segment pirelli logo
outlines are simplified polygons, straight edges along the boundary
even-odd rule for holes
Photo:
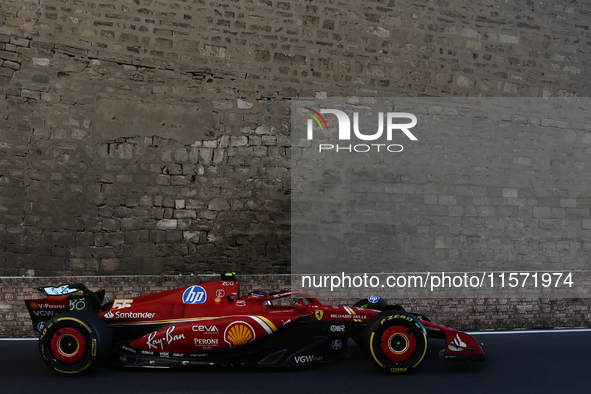
[[[401,315],[397,314],[396,315],[392,315],[387,318],[382,319],[380,324],[384,324],[387,320],[388,321],[396,319],[402,319],[406,320],[410,322],[414,322],[414,319],[411,317],[405,315]]]

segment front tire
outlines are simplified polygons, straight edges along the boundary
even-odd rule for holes
[[[373,317],[365,329],[363,344],[370,357],[373,364],[384,372],[393,373],[407,372],[417,367],[422,361],[426,353],[427,345],[427,333],[420,320],[410,313],[398,310],[387,310]]]
[[[39,337],[39,349],[44,362],[51,368],[58,372],[65,374],[74,374],[85,372],[102,363],[110,352],[111,344],[111,333],[106,323],[95,314],[83,311],[67,312],[50,319]]]

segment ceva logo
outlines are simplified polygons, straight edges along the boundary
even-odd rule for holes
[[[378,113],[378,130],[372,134],[365,134],[360,131],[359,124],[359,112],[353,112],[353,131],[354,137],[362,141],[374,141],[382,137],[384,133],[384,123],[386,123],[386,140],[391,142],[395,131],[402,131],[406,137],[413,141],[418,140],[415,136],[409,129],[417,125],[417,119],[415,115],[408,113],[398,112]],[[307,140],[313,140],[314,132],[314,121],[319,126],[320,130],[328,134],[329,130],[326,120],[322,114],[331,114],[336,116],[338,121],[338,137],[339,141],[350,141],[352,138],[350,117],[344,112],[336,109],[321,109],[319,112],[311,108],[305,107],[309,112],[304,113],[310,117],[307,123]],[[383,144],[375,143],[373,144],[340,145],[330,144],[319,144],[319,152],[333,150],[337,152],[341,151],[356,152],[368,152],[371,150],[381,151],[381,149],[390,152],[402,152],[403,146],[399,144]],[[411,122],[401,123],[394,123],[394,119],[407,119]]]
[[[182,295],[183,303],[188,304],[201,304],[205,302],[207,298],[207,294],[205,290],[200,286],[189,286]]]

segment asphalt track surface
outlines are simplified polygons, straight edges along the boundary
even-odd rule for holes
[[[235,367],[220,368],[216,367],[183,368],[162,370],[101,367],[84,376],[61,376],[45,366],[38,353],[36,341],[0,340],[0,393],[143,393],[214,393],[219,394],[242,393],[412,393],[522,393],[589,393],[591,389],[591,329],[572,332],[549,332],[496,334],[486,333],[473,334],[479,341],[485,343],[487,360],[481,363],[470,363],[438,360],[438,352],[443,342],[436,340],[430,341],[427,356],[421,365],[410,374],[385,375],[371,365],[362,350],[350,341],[349,358],[337,362],[285,369],[251,369]]]

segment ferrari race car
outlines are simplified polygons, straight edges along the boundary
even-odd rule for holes
[[[286,290],[274,293],[259,291],[240,296],[239,283],[232,274],[226,274],[220,280],[127,299],[116,299],[103,305],[104,290],[93,292],[81,283],[37,288],[46,298],[25,300],[34,328],[40,333],[39,347],[42,358],[49,367],[62,374],[74,374],[89,370],[107,359],[117,366],[158,368],[199,365],[237,365],[261,367],[306,365],[339,359],[345,355],[348,337],[363,346],[375,366],[389,373],[407,372],[417,367],[425,356],[429,337],[444,339],[446,345],[439,353],[442,359],[483,361],[485,357],[482,345],[466,333],[431,322],[424,316],[407,312],[399,305],[390,305],[384,300],[375,296],[362,300],[353,306],[326,306],[307,292],[299,290]]]

